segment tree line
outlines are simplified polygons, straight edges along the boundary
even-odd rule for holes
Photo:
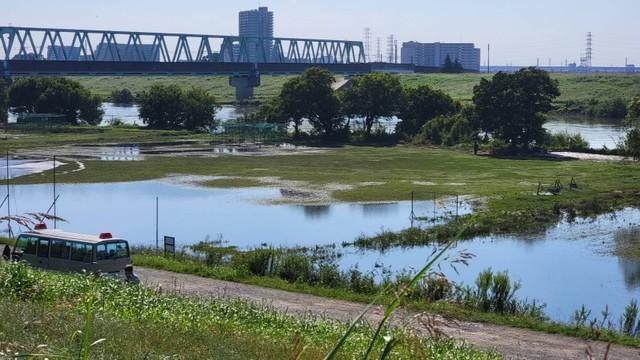
[[[286,80],[278,96],[262,104],[248,121],[276,123],[293,126],[293,136],[301,136],[301,126],[305,120],[313,127],[313,135],[326,139],[348,140],[354,134],[360,137],[385,136],[393,140],[451,146],[461,144],[489,144],[493,148],[512,152],[537,150],[549,143],[550,136],[543,127],[547,113],[553,109],[553,102],[560,94],[557,81],[551,79],[545,71],[532,67],[510,74],[500,72],[474,86],[472,102],[464,106],[447,94],[426,85],[413,88],[402,86],[398,77],[385,73],[373,73],[354,77],[341,89],[333,90],[334,78],[328,71],[318,68],[309,68],[302,75]],[[101,99],[77,82],[66,78],[19,78],[9,86],[0,80],[0,121],[6,123],[7,108],[24,113],[62,113],[70,124],[86,123],[96,125],[102,121]],[[120,103],[138,102],[140,118],[150,129],[171,129],[208,130],[215,127],[215,114],[219,106],[215,98],[200,88],[184,89],[176,85],[156,85],[136,95],[125,89],[114,91],[110,100]],[[628,130],[623,150],[640,159],[640,97],[628,105],[625,125]],[[396,116],[400,119],[394,134],[377,133],[375,127],[381,118]]]
[[[4,81],[0,81],[0,122],[7,123],[7,110],[25,114],[63,114],[69,125],[83,124],[96,125],[101,123],[103,115],[102,98],[92,93],[78,82],[67,78],[57,77],[41,77],[37,78],[18,78],[9,86]],[[207,130],[214,125],[216,109],[220,108],[215,98],[202,89],[194,88],[185,90],[175,85],[155,85],[148,90],[134,96],[128,89],[116,90],[111,93],[110,100],[119,104],[129,104],[135,101],[139,104],[139,115],[149,129],[172,129]]]

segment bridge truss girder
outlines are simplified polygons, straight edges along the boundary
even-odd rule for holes
[[[332,64],[361,64],[366,62],[363,43],[358,41],[286,38],[266,38],[214,35],[162,33],[40,28],[19,27],[0,27],[0,60],[98,61],[125,62],[135,61],[176,63],[181,62],[259,63]]]

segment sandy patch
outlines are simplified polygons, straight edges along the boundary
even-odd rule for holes
[[[631,161],[632,159],[627,157],[614,155],[606,155],[585,153],[573,152],[551,152],[552,155],[562,158],[595,161]]]
[[[358,183],[358,186],[377,186],[384,185],[387,183],[385,182],[377,182],[373,181],[371,182],[362,182]]]
[[[422,186],[433,186],[438,185],[434,182],[428,181],[412,181],[412,184]]]
[[[464,186],[468,184],[464,183],[457,183],[453,182],[455,183],[447,183],[444,185],[453,186]]]

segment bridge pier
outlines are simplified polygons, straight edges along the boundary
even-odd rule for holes
[[[4,81],[7,85],[10,85],[12,81],[9,70],[8,62],[9,61],[6,60],[2,61],[2,70],[0,73],[0,81]]]
[[[253,97],[254,93],[254,87],[260,86],[260,75],[256,73],[248,75],[236,75],[229,77],[229,84],[235,88],[237,101],[242,101],[247,99]]]

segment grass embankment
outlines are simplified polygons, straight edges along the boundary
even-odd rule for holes
[[[251,274],[246,268],[223,265],[207,265],[202,261],[184,254],[179,254],[172,258],[168,258],[146,251],[137,251],[132,256],[132,262],[137,266],[145,267],[252,285],[363,303],[369,303],[376,293],[388,285],[372,285],[354,289],[353,284],[347,284],[331,286],[321,283],[324,279],[320,279],[315,283],[304,282],[300,279],[291,282],[275,276],[259,276]],[[403,305],[414,311],[434,313],[453,319],[488,323],[576,337],[587,339],[604,341],[629,346],[640,347],[640,339],[636,337],[622,336],[619,332],[605,329],[596,326],[591,328],[584,325],[571,325],[550,321],[538,315],[532,315],[501,313],[481,310],[458,301],[451,301],[443,299],[439,301],[431,301],[425,298],[416,298],[416,293],[409,296],[407,301]],[[390,292],[379,298],[379,304],[386,305],[393,301],[395,292]],[[531,306],[531,304],[521,303],[514,299],[521,306]],[[390,287],[403,287],[399,283]],[[367,282],[361,278],[358,283]]]
[[[551,74],[552,78],[558,80],[560,86],[561,96],[556,100],[557,105],[571,104],[587,108],[591,102],[618,99],[629,101],[635,96],[640,96],[640,76],[617,74]],[[231,102],[235,101],[234,89],[228,85],[228,77],[224,76],[198,77],[178,76],[174,77],[147,77],[128,76],[124,77],[73,77],[94,92],[104,97],[109,96],[113,90],[127,88],[136,93],[147,89],[156,84],[176,84],[185,88],[196,86],[206,90],[223,102]],[[427,84],[433,87],[444,91],[456,99],[467,102],[472,100],[473,88],[480,80],[488,74],[414,74],[400,76],[401,82],[408,86],[417,86]],[[277,96],[288,76],[275,76],[263,75],[261,79],[261,85],[255,89],[255,100],[262,101]]]
[[[4,315],[0,325],[0,356],[35,354],[39,357],[86,358],[225,358],[242,359],[265,358],[321,358],[344,333],[345,325],[309,317],[297,317],[278,313],[243,302],[208,298],[187,297],[172,293],[125,285],[114,279],[97,279],[90,275],[64,275],[34,270],[25,265],[0,263],[0,290],[4,296],[0,300]],[[467,359],[499,359],[500,355],[478,351],[451,341],[437,341],[413,337],[394,329],[386,329],[400,339],[390,358]],[[359,326],[338,357],[343,358],[361,357],[372,334],[371,329]],[[378,353],[384,344],[380,340],[375,348]]]
[[[640,76],[620,74],[551,74],[552,79],[558,80],[561,95],[554,101],[558,112],[580,114],[602,117],[623,117],[624,106],[635,97],[640,95]],[[479,83],[480,79],[487,78],[488,74],[417,74],[415,75],[403,75],[401,79],[402,83],[408,86],[417,86],[427,84],[444,91],[453,97],[464,102],[471,102],[473,95],[473,87]]]
[[[130,76],[118,76],[86,77],[80,76],[72,78],[88,88],[93,92],[105,98],[111,95],[112,91],[126,88],[136,94],[149,89],[152,85],[165,85],[174,84],[186,89],[195,86],[203,89],[215,96],[218,101],[226,103],[235,102],[235,89],[229,85],[229,76],[156,76],[152,77]],[[261,85],[255,88],[255,94],[254,99],[260,101],[266,100],[277,95],[284,83],[291,76],[281,76],[261,75]]]

